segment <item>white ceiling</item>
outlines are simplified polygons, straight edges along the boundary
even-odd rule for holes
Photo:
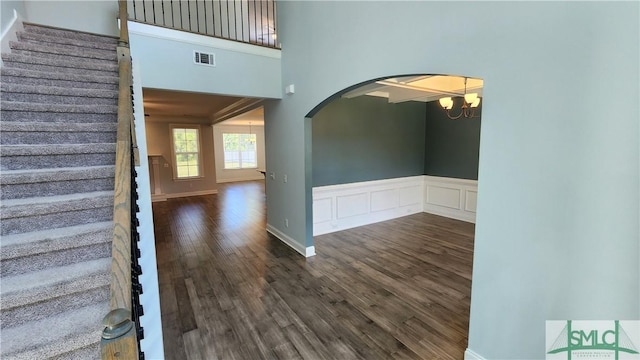
[[[342,95],[343,98],[352,98],[365,95],[383,97],[388,98],[390,103],[399,103],[409,101],[415,101],[426,102],[438,100],[443,97],[454,96],[463,96],[465,91],[465,78],[456,76],[432,75],[424,75],[420,76],[411,76],[392,78],[370,83],[348,92]],[[467,84],[466,89],[467,93],[477,93],[482,97],[483,80],[474,78],[467,78]]]
[[[150,89],[143,89],[144,109],[145,116],[147,121],[179,121],[182,119],[187,122],[194,121],[200,122],[217,123],[216,116],[236,106],[242,107],[248,99],[239,97],[210,94],[197,93]],[[223,122],[224,124],[243,125],[249,125],[249,121],[253,125],[259,126],[264,124],[263,113],[262,107],[260,106],[238,116],[232,118]]]
[[[258,100],[231,96],[150,89],[143,89],[144,105],[145,116],[148,121],[175,121],[180,118],[186,121],[194,121],[232,125],[250,125],[260,126],[264,125],[264,111]],[[448,96],[462,96],[465,90],[464,77],[435,75],[423,75],[392,78],[367,84],[343,94],[342,98],[352,98],[365,95],[383,97],[388,98],[389,103],[399,103],[409,101],[429,102]],[[482,96],[483,80],[474,78],[468,78],[466,90],[470,93],[475,92]],[[224,121],[219,122],[221,116]]]

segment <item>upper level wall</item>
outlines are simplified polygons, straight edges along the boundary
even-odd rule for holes
[[[49,26],[81,31],[112,36],[118,36],[118,3],[116,0],[104,1],[99,0],[93,1],[23,1],[25,11],[24,18],[25,21]]]
[[[260,98],[282,98],[280,50],[272,49],[226,40],[133,22],[129,22],[130,42],[132,56],[141,64],[142,81],[143,87],[148,88]],[[194,51],[215,53],[215,67],[194,64]]]

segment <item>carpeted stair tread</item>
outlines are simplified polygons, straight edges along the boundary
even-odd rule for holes
[[[62,123],[68,122],[75,123],[113,123],[117,121],[117,114],[113,113],[105,113],[101,114],[91,113],[75,113],[53,112],[25,111],[14,111],[2,110],[2,119],[3,123],[10,122],[39,122]]]
[[[1,346],[4,359],[40,359],[49,358],[92,345],[100,341],[102,329],[102,319],[109,310],[108,300],[100,303],[73,309],[63,313],[19,326],[2,329]],[[98,359],[99,354],[95,354]]]
[[[71,168],[12,170],[2,171],[0,174],[0,197],[4,200],[9,199],[26,198],[38,196],[50,196],[70,194],[80,191],[84,192],[113,190],[114,182],[115,166],[109,165],[104,166],[94,166]]]
[[[116,144],[112,143],[99,143],[95,144],[62,144],[30,145],[8,145],[0,147],[0,156],[25,156],[48,155],[88,154],[111,153],[115,153]],[[20,169],[12,169],[16,171]]]
[[[0,90],[4,93],[16,93],[33,94],[50,95],[76,97],[101,98],[117,99],[118,93],[112,90],[76,88],[49,86],[42,86],[23,84],[8,83],[2,82],[0,85]],[[3,101],[7,98],[3,96]]]
[[[117,114],[117,105],[82,105],[60,104],[48,104],[34,103],[20,102],[2,101],[1,106],[3,111],[13,111],[36,112],[68,113],[97,114]]]
[[[111,258],[107,257],[65,265],[55,267],[55,271],[51,268],[15,275],[3,276],[2,300],[3,308],[0,324],[2,329],[23,324],[29,321],[40,319],[50,315],[66,311],[74,307],[97,303],[108,299],[108,289],[110,284]]]
[[[20,307],[43,302],[64,296],[79,293],[110,285],[111,258],[103,258],[56,267],[54,272],[48,269],[12,276],[3,277],[2,296],[3,312]],[[4,323],[3,328],[8,327]]]
[[[2,54],[2,58],[5,66],[19,68],[24,68],[32,70],[69,73],[76,73],[81,70],[86,74],[105,76],[106,75],[117,74],[118,66],[117,62],[103,63],[105,62],[83,61],[80,57],[76,60],[70,59],[66,59],[60,60],[48,57],[29,56],[29,55],[9,53],[10,54]]]
[[[37,34],[30,32],[21,32],[23,31],[17,33],[17,38],[22,42],[26,42],[40,44],[51,44],[73,46],[79,48],[99,49],[108,50],[113,50],[117,47],[117,43],[109,43],[90,41],[68,38],[66,37],[50,36],[43,34]]]
[[[0,260],[4,260],[29,256],[42,253],[46,251],[57,251],[69,248],[80,247],[99,243],[111,240],[113,226],[112,222],[106,221],[61,228],[30,232],[3,236],[2,243],[0,250]],[[2,289],[3,294],[7,289],[7,285],[3,280]]]
[[[102,84],[110,84],[114,85],[113,90],[117,90],[117,86],[119,79],[116,73],[105,75],[92,75],[73,73],[50,72],[16,68],[4,67],[0,70],[0,74],[2,77],[2,81],[5,82],[7,78],[14,77],[20,79],[36,79],[49,80],[52,84],[56,81],[66,81],[78,84],[93,84],[94,86],[98,86]],[[19,80],[12,83],[20,84]]]
[[[118,41],[118,38],[111,36],[90,33],[73,30],[63,29],[26,22],[24,22],[23,25],[25,32],[50,36],[94,42],[98,42],[117,45]]]
[[[117,123],[66,123],[46,122],[42,123],[38,122],[4,122],[0,121],[0,129],[4,132],[110,132],[117,131]]]
[[[96,59],[111,61],[117,61],[116,46],[114,45],[110,50],[100,49],[93,49],[81,48],[74,46],[58,44],[41,44],[35,43],[10,41],[9,44],[13,52],[15,51],[29,53],[35,56],[50,56],[63,55],[77,58]]]
[[[96,191],[96,192],[50,196],[45,197],[14,199],[3,200],[0,206],[0,218],[2,225],[0,232],[2,236],[78,225],[112,220],[113,212],[113,191]],[[74,256],[85,260],[99,256],[96,250],[108,252],[109,248],[98,247],[98,249],[76,249]],[[57,258],[53,259],[40,258],[33,265],[32,270],[45,266],[49,263],[54,262],[60,264],[64,263],[77,262],[77,260]],[[24,268],[16,267],[4,263],[1,269],[2,275],[13,274],[25,270]]]
[[[82,193],[34,198],[4,200],[0,206],[2,213],[0,219],[4,219],[17,218],[36,215],[74,211],[98,207],[107,206],[113,202],[113,191],[100,191],[98,192]]]

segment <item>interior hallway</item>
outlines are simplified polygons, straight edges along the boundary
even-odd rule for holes
[[[217,195],[173,199],[153,204],[165,353],[166,359],[462,359],[467,345],[474,225],[425,213],[321,236],[315,238],[316,256],[306,259],[265,231],[266,223],[264,181],[222,184]]]

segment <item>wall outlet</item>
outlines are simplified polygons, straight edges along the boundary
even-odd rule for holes
[[[274,172],[271,172],[270,174],[270,178],[275,180],[276,177]]]
[[[288,182],[288,178],[286,174],[285,174],[283,178],[285,184],[286,183]]]
[[[285,224],[285,228],[286,226],[288,229],[289,225],[289,221],[288,218],[285,218],[285,222],[284,220]]]

